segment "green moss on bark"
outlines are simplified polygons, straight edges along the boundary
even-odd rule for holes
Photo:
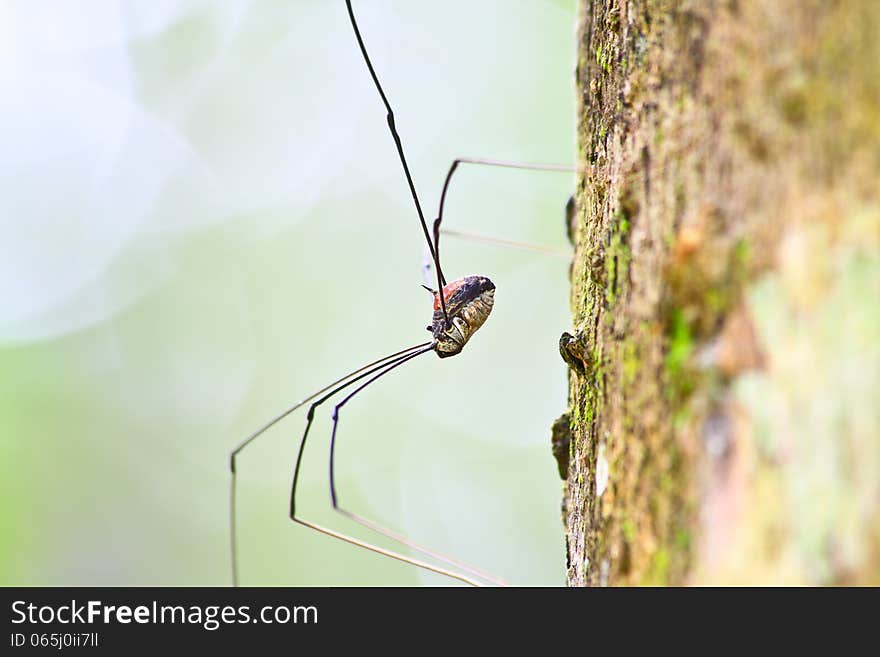
[[[582,2],[577,77],[579,96],[579,152],[585,171],[577,194],[576,253],[571,275],[573,322],[592,366],[570,374],[572,445],[566,494],[569,584],[674,584],[687,582],[694,572],[705,573],[707,537],[716,529],[705,518],[718,489],[730,484],[750,436],[739,435],[743,423],[729,391],[743,373],[766,363],[744,301],[756,276],[776,266],[781,235],[813,212],[809,203],[845,194],[855,206],[877,202],[876,174],[880,160],[880,80],[869,62],[880,61],[880,48],[872,35],[880,26],[880,8],[866,0],[839,5],[785,0],[779,3],[659,0],[647,2]]]

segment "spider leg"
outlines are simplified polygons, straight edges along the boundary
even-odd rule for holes
[[[433,223],[434,255],[439,262],[439,245],[441,232],[445,234],[472,239],[476,241],[550,253],[570,258],[570,254],[547,247],[509,240],[500,239],[458,231],[451,231],[447,229],[441,229],[446,198],[453,176],[460,164],[472,164],[505,168],[526,170],[575,173],[580,171],[579,167],[562,164],[530,163],[477,158],[462,157],[453,160],[447,173],[443,184],[437,217]]]
[[[359,392],[381,377],[416,357],[433,350],[433,343],[428,343],[421,348],[384,363],[345,383],[313,402],[307,414],[307,423],[301,440],[294,471],[291,492],[290,519],[297,523],[329,536],[389,557],[463,582],[475,586],[482,586],[481,582],[457,572],[428,563],[372,544],[296,516],[296,491],[302,459],[309,431],[313,421],[316,408],[332,397],[357,381],[370,375],[373,375],[359,386],[343,400],[343,404]],[[331,439],[331,497],[334,509],[338,510],[333,475],[333,447],[338,419],[338,405],[333,412],[334,427]],[[439,561],[447,561],[442,555],[436,554]]]
[[[370,530],[448,565],[456,567],[472,575],[497,585],[501,586],[508,585],[504,581],[471,566],[418,543],[399,533],[384,527],[369,519],[342,508],[339,503],[335,482],[335,450],[340,411],[350,400],[376,380],[388,373],[411,358],[420,354],[416,353],[392,364],[387,365],[385,369],[366,381],[351,392],[335,406],[332,415],[333,425],[330,446],[330,490],[333,509],[342,515]]]
[[[230,548],[233,585],[237,586],[239,580],[238,566],[236,485],[237,481],[237,457],[244,449],[272,427],[301,407],[325,393],[333,394],[389,364],[409,355],[416,351],[420,354],[422,349],[430,346],[431,342],[426,342],[389,355],[367,364],[340,378],[283,411],[243,440],[230,454]]]
[[[436,268],[440,300],[445,320],[449,322],[443,289],[445,282],[436,248],[432,242],[419,199],[408,165],[404,152],[401,139],[396,127],[393,110],[379,80],[371,61],[356,21],[350,0],[346,0],[346,5],[352,27],[362,54],[370,74],[387,112],[387,123],[395,144],[396,148],[416,209],[426,242]]]

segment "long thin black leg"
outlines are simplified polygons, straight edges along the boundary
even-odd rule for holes
[[[360,392],[379,379],[410,360],[430,349],[426,349],[404,357],[395,362],[385,365],[383,370],[379,372],[360,385],[347,395],[342,401],[335,405],[332,415],[333,426],[331,434],[330,449],[329,475],[332,508],[336,509],[338,505],[338,499],[335,485],[334,464],[336,437],[338,422],[339,411],[346,403]]]
[[[347,382],[313,402],[307,414],[307,423],[299,446],[291,490],[290,518],[297,523],[346,542],[421,568],[447,576],[475,586],[481,586],[480,582],[453,571],[388,550],[346,535],[339,532],[316,524],[296,516],[295,508],[297,484],[303,455],[309,431],[313,421],[315,408],[345,388],[366,376],[373,375],[369,380],[357,388],[357,392],[385,374],[408,361],[433,349],[433,343],[428,343],[422,348],[384,363]],[[447,560],[441,555],[437,556],[442,561]],[[334,419],[334,433],[336,424]]]
[[[387,122],[395,144],[420,221],[425,239],[427,243],[436,268],[441,305],[446,322],[449,323],[443,289],[445,282],[436,248],[431,239],[428,228],[408,165],[406,159],[399,134],[397,131],[393,111],[372,64],[359,30],[354,14],[350,0],[346,0],[346,4],[351,23],[359,46],[368,69],[387,111]]]
[[[236,491],[236,460],[240,452],[269,429],[298,409],[326,392],[333,390],[332,394],[380,369],[390,363],[415,351],[419,351],[433,343],[426,342],[389,355],[367,364],[333,382],[283,411],[242,441],[230,454],[231,483],[230,488],[230,547],[232,566],[233,585],[237,586],[238,582],[237,536]]]
[[[436,254],[437,259],[439,259],[439,247],[440,243],[439,238],[440,231],[441,215],[433,221],[433,231]],[[441,289],[446,283],[445,275],[444,277],[441,271],[439,278],[440,278],[442,282]]]
[[[345,396],[340,402],[335,405],[332,415],[333,426],[331,433],[329,471],[331,499],[333,509],[357,523],[382,535],[445,563],[459,568],[471,574],[500,585],[507,584],[499,579],[443,554],[414,542],[401,534],[390,530],[370,520],[340,507],[335,482],[335,450],[340,411],[349,401],[374,382],[409,360],[419,355],[419,352],[402,358],[398,361],[384,365],[384,368]]]
[[[414,350],[382,364],[370,370],[330,391],[312,403],[307,414],[307,421],[298,452],[292,480],[290,511],[291,518],[296,520],[295,513],[296,491],[302,458],[309,430],[313,422],[315,410],[326,401],[349,386],[370,375],[374,375],[355,390],[361,390],[378,378],[415,357],[433,350],[434,342],[428,342]],[[331,466],[331,491],[332,489],[332,464]]]
[[[580,172],[580,167],[562,164],[538,164],[477,158],[469,158],[463,157],[454,159],[450,166],[443,184],[437,217],[433,223],[434,246],[435,252],[439,259],[439,245],[440,231],[447,193],[454,173],[458,168],[459,164],[473,164],[516,169],[555,172]]]

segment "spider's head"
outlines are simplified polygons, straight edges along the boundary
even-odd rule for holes
[[[439,357],[444,358],[458,354],[470,338],[483,324],[492,310],[494,301],[495,285],[488,278],[481,276],[465,276],[444,286],[443,291],[448,318],[448,322],[444,316],[439,293],[433,291],[434,297],[432,324],[428,328],[432,333],[436,342],[434,348]]]

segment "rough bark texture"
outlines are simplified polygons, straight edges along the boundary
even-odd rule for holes
[[[570,449],[564,503],[569,584],[789,583],[880,582],[880,420],[877,407],[880,277],[880,72],[880,3],[872,1],[736,0],[581,0],[578,69],[580,159],[585,166],[572,221],[576,253],[571,273],[574,334],[565,336],[559,346],[570,366]]]

